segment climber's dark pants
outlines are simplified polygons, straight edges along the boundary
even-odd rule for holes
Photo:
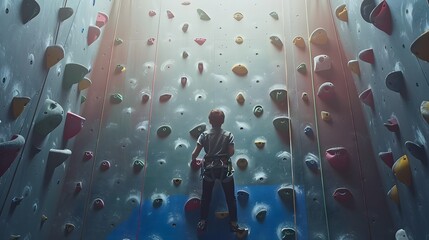
[[[231,176],[227,181],[220,181],[224,192],[228,208],[230,220],[236,222],[237,220],[237,210],[235,192],[234,180]],[[212,196],[212,192],[215,182],[216,181],[210,181],[203,178],[203,187],[201,203],[201,220],[207,220],[209,212],[209,208]],[[220,167],[219,169],[212,169],[214,177],[221,180],[225,178],[225,176],[221,176],[222,174],[226,175],[226,171],[222,171]]]

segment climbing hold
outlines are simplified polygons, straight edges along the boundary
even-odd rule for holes
[[[223,219],[229,216],[229,212],[227,211],[216,211],[215,214],[216,218],[219,219]]]
[[[204,66],[202,62],[199,62],[198,65],[198,70],[200,74],[202,74],[204,69]]]
[[[242,64],[237,64],[233,66],[232,70],[236,75],[240,76],[244,76],[248,74],[248,71],[246,66]]]
[[[317,156],[311,153],[308,153],[305,157],[305,162],[308,168],[315,173],[318,173],[319,171],[319,160]]]
[[[103,160],[100,164],[100,170],[103,171],[108,171],[106,170],[110,169],[111,165],[109,161],[107,160]]]
[[[103,208],[104,208],[105,205],[103,200],[100,198],[96,198],[93,202],[93,207],[95,210],[99,210]]]
[[[64,112],[62,107],[57,103],[52,100],[46,98],[45,102],[40,110],[38,117],[37,117],[33,128],[35,133],[39,134],[41,136],[46,136],[56,128],[61,122],[62,121]]]
[[[186,59],[189,55],[186,51],[183,51],[182,54],[182,58]]]
[[[40,6],[37,1],[33,0],[24,0],[21,5],[20,13],[21,15],[21,19],[23,23],[24,24],[25,24],[37,16],[40,12]]]
[[[85,151],[83,156],[83,160],[87,161],[92,159],[94,157],[94,153],[91,151]]]
[[[162,94],[159,98],[159,102],[164,103],[168,101],[172,98],[172,94],[166,93],[164,94]]]
[[[342,203],[349,203],[353,198],[353,196],[350,190],[346,188],[338,188],[334,191],[333,195],[334,199],[339,202]]]
[[[204,44],[206,40],[205,38],[195,38],[194,41],[200,45],[200,46]]]
[[[373,49],[369,48],[369,49],[362,50],[359,54],[359,58],[363,61],[368,63],[373,64],[375,63],[375,59]]]
[[[350,60],[347,65],[350,70],[357,75],[360,76],[360,69],[359,62],[356,60]]]
[[[426,32],[419,36],[411,45],[410,49],[413,54],[418,58],[425,61],[429,62],[429,53],[428,49],[429,35],[429,31],[426,31]]]
[[[407,155],[404,155],[398,159],[395,163],[392,168],[393,172],[397,179],[403,183],[408,186],[411,186],[412,180],[412,175],[410,166],[409,161]]]
[[[152,17],[156,15],[156,12],[152,10],[150,10],[148,14],[149,14],[150,17]]]
[[[72,151],[68,149],[60,150],[62,149],[50,149],[49,152],[47,162],[47,168],[51,170],[55,169],[56,168],[62,164],[72,153]]]
[[[255,140],[254,143],[258,149],[260,149],[264,148],[264,147],[266,143],[267,142],[263,139],[258,138],[258,139]]]
[[[87,98],[86,97],[82,95],[81,98],[81,102],[80,100],[81,104],[85,102]]]
[[[89,69],[84,66],[80,64],[74,63],[67,63],[64,70],[63,81],[64,86],[69,87],[70,87],[74,84],[79,83],[84,77],[86,75],[89,73]]]
[[[137,160],[134,160],[133,165],[134,172],[138,173],[139,172],[143,169],[145,165],[143,161],[139,159],[135,159]]]
[[[189,27],[189,25],[190,24],[187,23],[183,24],[182,29],[183,32],[186,33]]]
[[[383,0],[373,9],[369,17],[372,24],[377,28],[389,35],[391,35],[392,29],[392,22],[391,13],[388,5],[386,1],[384,0]]]
[[[75,225],[71,223],[66,223],[64,228],[64,232],[67,234],[69,234],[75,229]]]
[[[192,128],[189,132],[192,137],[196,139],[206,130],[206,124],[204,123],[202,123]]]
[[[273,119],[273,124],[276,130],[282,133],[288,133],[289,131],[290,118],[288,117],[277,117]]]
[[[294,199],[294,194],[295,194],[294,190],[292,186],[284,186],[277,190],[277,192],[280,198],[284,203],[288,204],[292,204]]]
[[[420,112],[424,120],[428,123],[429,123],[429,101],[422,101],[420,108]]]
[[[319,55],[315,57],[314,58],[314,72],[318,72],[330,70],[331,68],[331,62],[332,64],[330,57],[326,55]]]
[[[110,97],[110,102],[113,104],[120,104],[123,100],[123,96],[121,94],[117,93],[113,94]]]
[[[427,159],[426,151],[425,150],[424,145],[410,141],[406,141],[405,144],[405,146],[411,155],[416,158],[420,160],[425,162]]]
[[[114,44],[117,46],[122,44],[123,42],[124,41],[120,38],[115,38]]]
[[[238,12],[236,13],[235,13],[233,17],[235,18],[233,19],[237,19],[235,20],[239,21],[245,16],[241,15],[243,14]]]
[[[323,100],[328,100],[333,98],[335,93],[334,90],[334,84],[330,82],[326,82],[322,84],[321,85],[318,90],[318,94],[317,92],[318,97],[322,99]]]
[[[166,125],[162,125],[164,126],[159,127],[157,131],[157,133],[158,137],[163,138],[164,138],[170,135],[172,130],[170,126]]]
[[[181,79],[181,83],[182,87],[185,87],[187,83],[187,79],[188,80],[186,76],[182,76]]]
[[[174,14],[169,10],[167,10],[167,15],[169,20],[170,19],[174,18]]]
[[[305,47],[305,42],[303,38],[298,36],[293,39],[293,44],[298,47],[304,49]]]
[[[279,37],[275,36],[271,36],[270,39],[272,44],[279,50],[281,50],[283,48],[283,44]]]
[[[301,98],[304,102],[308,102],[309,100],[308,93],[307,92],[303,92],[301,96]]]
[[[273,11],[274,12],[272,12],[269,14],[273,19],[278,20],[279,20],[279,17],[277,13]]]
[[[12,198],[12,204],[16,206],[20,204],[24,198],[23,196],[17,197],[16,196]]]
[[[183,2],[182,1],[182,5],[190,5],[191,3],[187,1]]]
[[[390,168],[392,168],[392,167],[394,163],[393,153],[390,151],[388,152],[381,152],[378,154],[380,159]]]
[[[263,107],[260,105],[256,105],[253,110],[254,115],[257,117],[258,117],[262,116],[263,112]]]
[[[342,147],[336,147],[328,149],[327,149],[325,153],[325,158],[334,169],[338,171],[343,172],[349,167],[350,163],[350,158],[346,148]]]
[[[88,88],[92,85],[92,81],[89,78],[85,77],[78,83],[78,87],[79,91],[80,91],[84,90]]]
[[[296,238],[296,233],[294,229],[292,228],[282,228],[281,231],[281,240],[295,240]]]
[[[208,13],[206,13],[201,9],[197,9],[197,12],[201,20],[208,21],[211,19],[207,14]]]
[[[61,60],[64,58],[65,52],[64,48],[60,45],[52,45],[54,46],[49,46],[47,47],[45,52],[46,66],[48,69],[50,68],[56,64]]]
[[[361,15],[364,20],[369,23],[371,23],[370,17],[371,13],[376,6],[375,1],[373,0],[364,0],[361,5],[360,12],[361,10]]]
[[[73,192],[78,193],[82,190],[83,186],[83,183],[81,182],[76,182],[75,185],[75,191]]]
[[[264,221],[267,214],[267,209],[263,207],[264,208],[259,209],[256,214],[256,216],[255,216],[258,222],[260,222]]]
[[[244,94],[241,92],[239,92],[236,97],[236,101],[241,105],[243,105],[245,101]]]
[[[89,26],[88,29],[87,43],[88,45],[89,46],[98,39],[101,33],[101,29],[99,27],[95,26]]]
[[[237,190],[237,198],[238,202],[242,205],[246,205],[249,199],[249,194],[248,192],[243,190],[239,190],[238,192]]]
[[[74,11],[72,8],[68,7],[63,7],[61,8],[60,8],[58,13],[58,17],[61,22],[64,21],[69,18],[73,15]]]
[[[396,232],[395,236],[395,240],[409,240],[409,239],[405,230],[404,229],[400,229]]]
[[[399,194],[398,190],[397,185],[394,185],[388,192],[387,194],[391,200],[392,200],[397,204],[399,204],[400,200],[399,198]]]
[[[239,158],[236,163],[237,167],[241,170],[245,170],[247,168],[248,164],[248,160],[245,158]]]
[[[202,164],[202,160],[200,159],[194,159],[196,160],[192,160],[190,164],[191,168],[195,171],[200,169]]]
[[[348,22],[348,13],[347,8],[345,4],[341,4],[343,5],[338,6],[335,11],[336,17],[340,20],[346,22]]]
[[[98,12],[96,22],[96,26],[100,28],[101,28],[106,25],[109,19],[108,15],[107,14],[102,12]]]
[[[237,36],[235,40],[236,43],[238,44],[242,44],[243,42],[243,37],[239,36]]]
[[[154,44],[155,40],[155,38],[149,38],[147,41],[147,45],[149,45],[150,46]]]
[[[47,216],[43,214],[41,217],[41,222],[43,223],[47,221],[48,219],[48,217]]]
[[[312,33],[310,37],[310,42],[317,45],[326,45],[328,42],[328,35],[325,29],[321,28],[316,28]]]
[[[321,117],[323,121],[330,122],[332,121],[332,118],[329,112],[325,111],[321,111]]]
[[[387,121],[384,125],[389,131],[394,132],[399,132],[400,128],[399,130],[399,125],[398,121],[396,117],[392,115]]]
[[[365,104],[372,108],[376,107],[374,105],[374,100],[372,90],[373,89],[369,88],[365,90],[359,95],[359,99]]]
[[[144,104],[148,102],[150,98],[151,97],[147,94],[145,92],[142,96],[142,103],[144,103]]]
[[[8,170],[11,165],[18,155],[21,149],[24,145],[25,141],[24,137],[18,134],[14,134],[9,141],[3,142],[0,143],[0,177]]]
[[[306,65],[305,63],[301,63],[297,68],[297,71],[302,74],[306,74],[307,70]]]
[[[193,198],[188,199],[185,204],[184,207],[185,212],[189,212],[198,211],[200,210],[201,202],[201,200],[200,199],[196,197],[191,197]]]
[[[28,97],[21,97],[15,96],[12,100],[11,109],[12,107],[12,114],[15,120],[16,119],[17,119],[24,110],[25,106],[27,105],[30,100],[30,98]]]
[[[273,101],[277,103],[285,103],[287,99],[287,90],[285,89],[275,89],[271,91],[270,92],[270,96]]]
[[[180,185],[182,183],[182,179],[180,178],[173,178],[172,183],[173,181],[174,186],[176,186],[176,187]]]
[[[314,134],[313,130],[311,126],[307,125],[304,129],[304,134],[308,136],[309,137],[315,136],[314,135]]]
[[[404,77],[402,71],[395,71],[391,72],[387,75],[385,80],[387,88],[393,91],[400,93],[405,87]]]

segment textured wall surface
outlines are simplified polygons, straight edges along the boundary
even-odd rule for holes
[[[380,1],[366,0],[362,2],[331,0],[255,1],[156,1],[109,0],[49,2],[29,0],[9,1],[1,2],[0,23],[4,33],[0,37],[0,239],[236,239],[228,227],[227,207],[219,183],[215,186],[207,231],[199,236],[195,230],[199,215],[198,203],[201,193],[200,171],[192,168],[189,158],[197,140],[189,132],[198,126],[210,127],[207,117],[211,108],[220,108],[227,114],[224,128],[235,134],[236,152],[232,158],[235,174],[239,223],[249,229],[248,239],[394,239],[396,230],[403,228],[411,239],[427,239],[427,187],[426,142],[429,128],[420,111],[420,104],[428,98],[428,63],[414,55],[410,49],[412,42],[427,30],[428,3],[424,0],[405,3],[385,2],[380,15],[375,9],[371,23],[365,20]],[[400,92],[390,91],[384,81],[391,71],[402,71],[405,80]],[[375,62],[368,63],[360,51],[373,48]],[[246,67],[247,73],[241,76],[233,71],[236,64]],[[348,64],[349,60],[357,60],[360,72]],[[393,115],[399,122],[399,132],[391,123]],[[20,134],[26,142],[15,140],[14,134]],[[405,153],[411,168],[401,160]],[[281,189],[292,190],[285,195],[278,194]],[[247,168],[238,167],[241,161],[247,161]],[[392,25],[392,33],[380,29]],[[386,3],[390,10],[391,18],[386,17]],[[396,184],[398,192],[387,193]],[[378,155],[385,152],[385,163]],[[236,100],[241,93],[245,102]],[[361,15],[361,4],[367,9]],[[278,118],[285,124],[278,127]]]

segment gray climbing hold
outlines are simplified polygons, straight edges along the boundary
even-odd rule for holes
[[[402,71],[393,71],[395,72],[391,72],[387,75],[385,80],[387,88],[391,90],[399,93],[403,91],[405,87],[404,77]]]
[[[192,128],[189,132],[192,137],[196,139],[200,136],[200,134],[204,132],[206,129],[206,124],[204,123],[202,123]]]
[[[308,153],[305,157],[305,162],[308,168],[312,171],[316,173],[319,172],[320,165],[319,160],[319,158],[315,155],[311,153]]]
[[[73,8],[67,7],[63,7],[59,9],[58,13],[58,17],[61,22],[64,21],[72,16],[74,12]]]
[[[271,91],[270,92],[270,96],[273,101],[277,103],[282,103],[286,102],[287,98],[287,90],[285,89],[275,89]]]
[[[51,170],[52,170],[58,167],[59,166],[71,156],[72,152],[71,150],[67,149],[50,149],[48,156],[47,164],[47,168]]]
[[[284,186],[284,187],[279,188],[277,192],[281,200],[286,204],[292,204],[294,199],[294,194],[295,194],[294,190],[292,186]]]
[[[157,131],[157,133],[158,137],[163,138],[164,138],[170,135],[172,131],[171,127],[167,125],[162,125],[164,126],[159,127]]]
[[[190,24],[186,23],[182,26],[182,30],[185,34],[186,33],[189,27],[189,25]]]
[[[182,58],[185,59],[190,55],[185,51],[183,51],[182,54]]]
[[[427,157],[424,145],[410,141],[406,141],[405,144],[405,146],[412,156],[424,162],[428,161],[427,160]]]
[[[273,19],[278,20],[279,20],[279,18],[278,14],[274,11],[269,14]]]
[[[211,19],[207,14],[208,13],[206,13],[201,9],[197,9],[197,12],[201,20],[208,21]]]
[[[69,88],[70,87],[74,84],[79,83],[84,77],[86,75],[89,73],[89,69],[84,66],[80,64],[74,63],[70,63],[65,66],[65,68],[63,78],[63,82],[64,86]]]
[[[307,70],[306,65],[305,63],[301,63],[297,68],[297,71],[302,74],[306,74]]]
[[[258,117],[262,116],[263,112],[263,107],[260,105],[258,105],[254,107],[253,112],[256,117]]]
[[[24,110],[25,106],[30,102],[30,98],[28,97],[21,97],[15,96],[12,100],[11,108],[12,110],[12,114],[15,120],[16,119],[21,115],[21,114]]]
[[[273,119],[273,124],[276,130],[283,133],[288,133],[289,131],[290,118],[288,117],[277,117]]]
[[[34,0],[24,0],[21,5],[21,19],[23,23],[24,24],[25,24],[37,16],[40,12],[40,5]]]
[[[0,177],[8,170],[11,165],[18,155],[25,143],[25,139],[22,135],[14,134],[9,141],[4,142],[0,143]]]
[[[34,132],[40,135],[41,136],[46,136],[51,132],[62,122],[64,114],[63,108],[57,103],[55,101],[48,99],[46,99],[35,121],[34,128]]]
[[[279,37],[275,36],[271,36],[270,38],[271,42],[277,49],[281,50],[283,48],[283,44]]]
[[[370,17],[371,13],[376,6],[376,5],[374,0],[365,0],[361,3],[361,7],[360,9],[361,15],[364,20],[369,23],[372,23]]]
[[[144,161],[140,160],[141,159],[136,159],[133,163],[133,168],[135,173],[137,173],[141,171],[144,167],[145,166]]]
[[[120,104],[123,100],[123,96],[121,94],[117,93],[113,94],[110,97],[110,102],[114,104]]]

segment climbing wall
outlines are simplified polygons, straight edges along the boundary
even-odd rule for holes
[[[376,162],[376,168],[379,173],[383,191],[389,201],[387,203],[394,220],[397,240],[408,235],[408,239],[427,239],[429,235],[427,228],[428,220],[426,214],[428,207],[427,198],[428,174],[426,153],[428,132],[427,112],[428,80],[427,35],[428,1],[420,1],[404,2],[366,0],[362,2],[332,0],[331,5],[331,12],[334,17],[336,28],[344,50],[344,56],[343,65],[349,64],[350,69],[349,73],[353,78],[353,82],[362,101],[365,117],[374,151],[371,156]],[[376,40],[368,41],[368,36]]]
[[[227,208],[220,185],[215,185],[207,232],[197,235],[201,186],[199,162],[191,162],[191,154],[199,133],[210,127],[207,117],[211,108],[221,108],[226,114],[224,128],[234,133],[236,152],[232,158],[235,174],[239,224],[249,229],[247,239],[393,239],[398,228],[418,232],[401,220],[402,213],[386,194],[395,180],[394,175],[378,157],[378,150],[401,156],[397,148],[406,148],[399,144],[404,135],[413,133],[412,126],[400,131],[395,135],[377,127],[372,117],[378,110],[376,88],[364,82],[364,74],[375,80],[375,65],[354,61],[347,65],[348,59],[357,59],[356,47],[369,42],[358,37],[362,29],[354,33],[356,26],[343,21],[349,9],[349,18],[377,34],[382,33],[360,18],[358,10],[329,1],[207,1],[81,1],[49,3],[24,0],[16,3],[5,1],[0,23],[6,29],[15,26],[10,36],[0,36],[1,109],[0,116],[0,204],[1,238],[23,239],[226,239],[245,238],[229,232]],[[397,182],[401,204],[412,214],[407,221],[417,224],[426,220],[415,206],[409,193],[407,202],[402,199],[408,188]],[[427,70],[408,50],[409,57],[423,76]],[[419,145],[408,143],[413,155],[408,158],[413,165]],[[390,136],[393,145],[382,149],[378,144],[388,142],[380,136]],[[410,142],[423,144],[424,129]],[[416,85],[424,96],[424,80]],[[402,97],[411,101],[411,94],[400,93]],[[24,38],[33,40],[22,49]],[[428,127],[420,115],[421,128]],[[409,235],[418,240],[425,235]],[[425,166],[416,166],[414,171],[423,170]]]

